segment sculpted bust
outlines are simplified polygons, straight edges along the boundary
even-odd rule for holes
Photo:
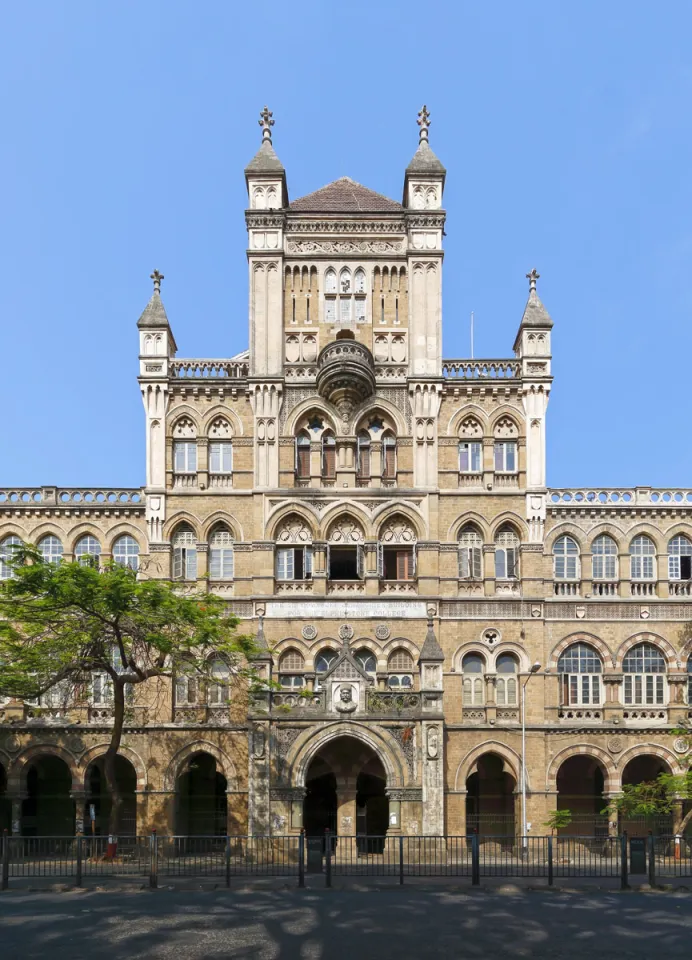
[[[341,713],[349,713],[355,711],[358,705],[357,701],[354,697],[354,688],[350,685],[346,684],[339,687],[338,694],[334,704],[337,711]]]

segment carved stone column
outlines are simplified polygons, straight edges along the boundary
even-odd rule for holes
[[[421,724],[422,734],[422,813],[423,819],[422,830],[424,836],[444,835],[444,734],[442,721],[428,721]]]
[[[268,722],[253,722],[248,733],[249,759],[248,803],[248,831],[250,835],[268,835],[270,831],[270,771],[269,726]]]

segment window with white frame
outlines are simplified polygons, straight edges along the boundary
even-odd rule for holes
[[[325,272],[324,291],[324,320],[328,323],[350,324],[354,322],[359,323],[366,323],[366,276],[363,268],[357,268],[354,275],[348,267],[343,267],[338,276],[338,282],[336,272],[332,267]]]
[[[495,441],[494,446],[494,471],[500,473],[516,473],[518,469],[517,462],[517,445],[516,441]]]
[[[580,575],[579,548],[575,540],[568,536],[564,536],[557,539],[553,547],[554,569],[554,575],[556,580],[578,580]]]
[[[58,564],[62,561],[63,555],[63,546],[59,538],[53,535],[49,535],[42,538],[38,544],[38,548],[43,558],[44,562],[49,563]]]
[[[569,646],[560,656],[557,669],[560,676],[561,694],[561,704],[565,706],[601,706],[602,688],[601,682],[602,664],[600,656],[592,646],[583,642],[578,642]]]
[[[514,579],[518,578],[519,539],[514,529],[508,526],[502,526],[495,537],[495,573],[496,579]]]
[[[197,580],[197,541],[195,533],[189,525],[182,525],[176,529],[172,540],[173,552],[173,580]]]
[[[119,565],[128,567],[134,571],[138,571],[139,551],[139,547],[137,542],[131,535],[124,535],[117,539],[113,545],[113,561]]]
[[[234,575],[234,538],[230,531],[222,526],[214,528],[209,539],[209,574],[211,580],[232,580]]]
[[[517,706],[517,682],[518,664],[516,658],[511,654],[501,654],[497,657],[496,664],[496,702],[497,706]]]
[[[77,543],[75,547],[75,558],[77,562],[84,566],[98,566],[101,553],[101,546],[98,540],[90,534],[81,538]]]
[[[13,535],[3,539],[0,543],[0,580],[10,579],[14,574],[11,564],[15,558],[17,549],[22,546],[22,540],[18,537]]]
[[[462,706],[479,706],[485,704],[485,682],[484,678],[485,668],[484,658],[478,653],[469,653],[462,659]]]
[[[289,546],[287,547],[277,547],[276,554],[276,579],[284,581],[303,580],[308,580],[312,578],[312,546]]]
[[[631,569],[631,580],[655,580],[656,550],[653,541],[648,537],[644,535],[639,535],[633,539],[630,545]]]
[[[482,555],[483,539],[478,530],[473,525],[467,525],[462,530],[459,536],[458,558],[459,564],[459,575],[460,579],[479,580],[483,579],[483,559]]]
[[[416,576],[416,532],[405,517],[395,515],[386,522],[379,532],[379,539],[377,550],[378,576],[385,581],[407,581],[414,580]]]
[[[413,659],[408,651],[403,648],[398,648],[392,652],[388,660],[388,686],[393,689],[400,689],[405,690],[413,688]]]
[[[482,442],[462,441],[459,444],[459,472],[478,474],[482,472]]]
[[[357,651],[354,655],[355,660],[364,672],[373,677],[376,675],[377,665],[377,661],[375,655],[369,650],[365,648]]]
[[[279,663],[279,682],[282,688],[291,689],[302,688],[304,685],[304,658],[298,650],[293,649],[289,649],[281,655]]]
[[[189,473],[195,473],[197,470],[197,443],[194,441],[175,441],[173,445],[174,463],[174,471],[176,474]]]
[[[91,704],[94,706],[105,706],[113,703],[113,685],[111,677],[106,672],[96,672],[92,674],[91,683]]]
[[[199,704],[200,688],[199,678],[192,666],[188,667],[183,665],[179,669],[177,673],[175,685],[175,703],[180,706],[191,705],[195,705]]]
[[[652,644],[647,642],[635,645],[623,658],[623,704],[628,705],[648,705],[658,706],[666,704],[666,660],[660,650]]]
[[[233,467],[233,447],[231,441],[213,441],[209,443],[209,472],[215,474],[228,474],[232,473]]]
[[[592,546],[592,575],[594,580],[618,580],[618,550],[616,542],[609,535],[603,534],[594,540]]]
[[[685,535],[677,535],[669,541],[668,548],[668,575],[670,580],[688,580],[692,579],[692,543]]]

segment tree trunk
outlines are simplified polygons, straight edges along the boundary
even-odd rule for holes
[[[692,820],[692,809],[686,814],[683,818],[680,824],[678,831],[681,835],[684,833],[685,829]]]
[[[104,756],[104,773],[111,799],[111,804],[108,828],[109,835],[117,836],[120,825],[123,797],[117,781],[115,763],[121,743],[124,722],[125,700],[124,683],[118,678],[113,680],[113,695],[114,721],[110,744]]]

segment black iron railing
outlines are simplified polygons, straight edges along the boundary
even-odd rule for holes
[[[551,885],[556,878],[618,878],[624,888],[637,873],[652,884],[671,878],[692,877],[692,838],[649,835],[645,837],[561,836],[470,835],[464,836],[338,836],[328,831],[318,836],[148,836],[114,839],[105,837],[28,837],[2,836],[0,887],[6,890],[11,883],[31,878],[70,880],[80,887],[89,878],[148,878],[149,885],[156,888],[160,878],[216,878],[230,886],[233,878],[270,877],[293,877],[303,887],[306,877],[321,875],[328,887],[335,877],[386,877],[403,884],[406,878],[429,877],[469,878],[474,885],[484,878],[543,878]]]

